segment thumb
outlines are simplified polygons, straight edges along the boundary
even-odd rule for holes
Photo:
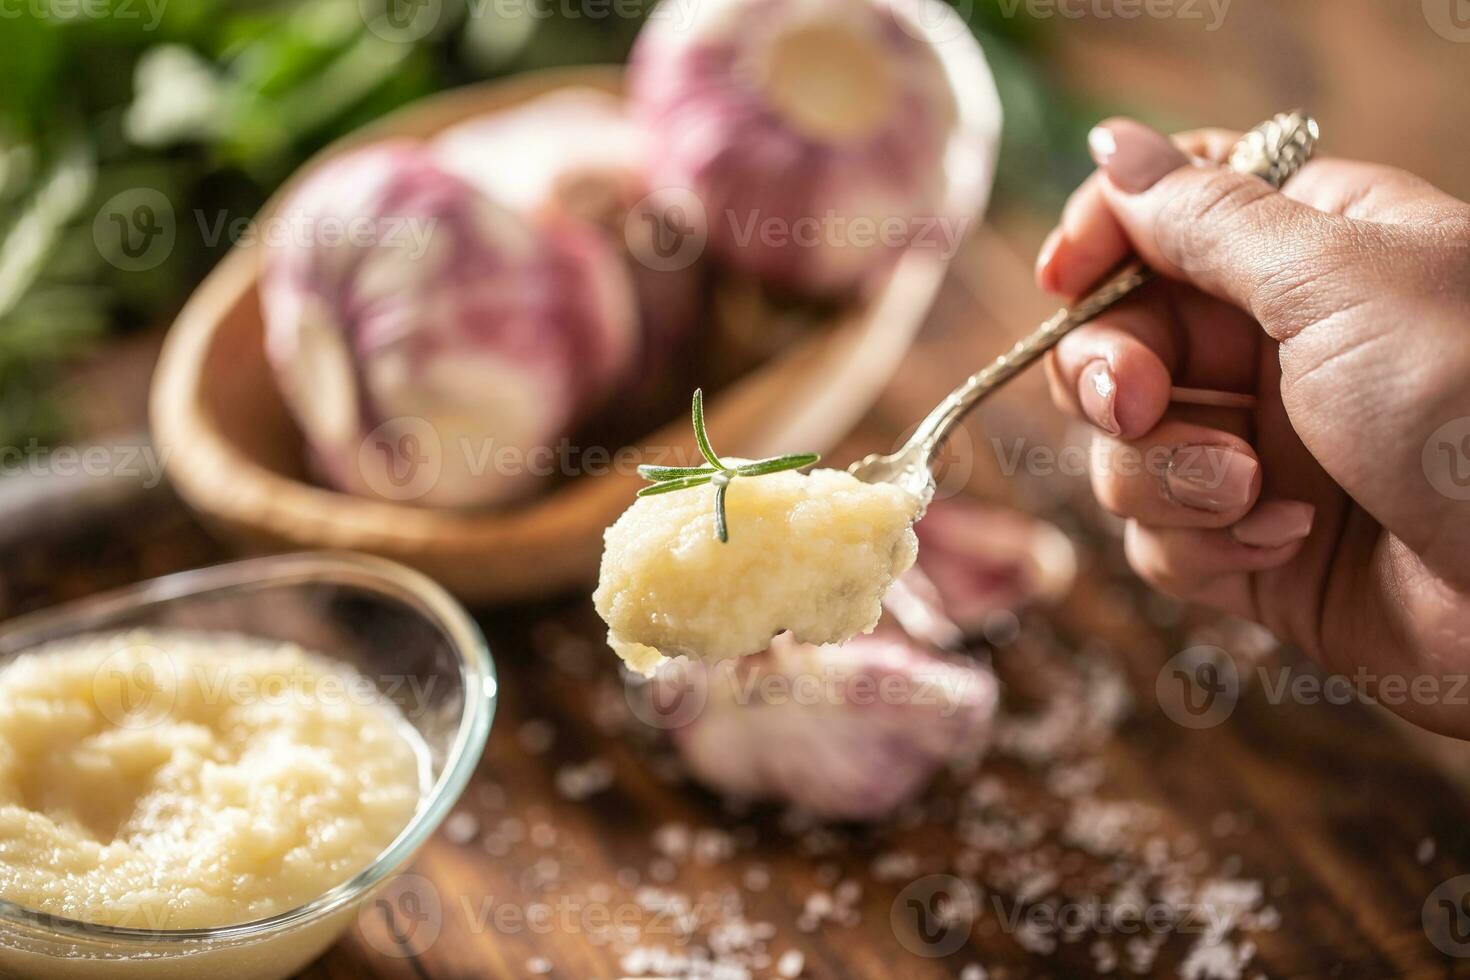
[[[1322,298],[1335,292],[1327,281],[1337,276],[1346,285],[1351,278],[1342,275],[1357,223],[1286,198],[1263,180],[1188,157],[1169,138],[1131,119],[1108,119],[1089,134],[1090,151],[1105,177],[1103,193],[1134,249],[1146,263],[1165,276],[1188,282],[1251,313],[1274,339],[1285,340],[1323,313]]]

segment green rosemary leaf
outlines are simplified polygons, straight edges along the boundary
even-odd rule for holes
[[[655,482],[661,482],[695,476],[708,476],[718,472],[715,468],[706,466],[702,467],[675,467],[651,465],[645,464],[637,468],[638,475],[644,479]]]
[[[640,489],[636,495],[642,497],[656,495],[695,487],[711,482],[711,476],[697,476],[655,483]]]
[[[804,453],[770,458],[736,466],[735,473],[740,476],[759,476],[782,471],[801,468],[818,462],[821,455],[813,453]]]
[[[715,499],[715,507],[716,529],[719,540],[723,543],[728,543],[729,536],[725,503],[729,482],[719,483],[716,490]]]
[[[729,540],[726,500],[729,485],[738,477],[753,477],[809,466],[819,461],[820,455],[813,453],[793,454],[754,461],[731,467],[722,462],[714,452],[705,427],[702,391],[696,388],[692,401],[692,420],[698,445],[709,466],[677,467],[642,465],[638,467],[639,475],[652,483],[636,492],[638,497],[657,495],[709,484],[715,487],[715,514],[717,537],[723,544]]]
[[[693,394],[692,405],[692,418],[696,439],[700,450],[705,459],[714,467],[721,470],[729,470],[715,453],[710,442],[705,425],[703,408],[702,389],[696,389]]]

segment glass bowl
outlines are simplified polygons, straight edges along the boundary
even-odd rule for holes
[[[0,900],[0,977],[111,978],[265,980],[289,976],[316,958],[341,935],[376,892],[409,861],[458,799],[479,759],[490,727],[497,696],[496,674],[483,636],[461,606],[428,577],[388,561],[349,553],[300,553],[247,560],[173,575],[16,619],[0,628],[0,665],[36,645],[85,633],[141,627],[197,631],[221,631],[298,644],[346,664],[373,681],[418,732],[429,751],[429,784],[412,819],[367,868],[305,904],[263,919],[216,928],[151,930],[104,926],[48,915]]]

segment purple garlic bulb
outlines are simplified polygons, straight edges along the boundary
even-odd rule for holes
[[[957,217],[944,215],[945,154],[959,117],[954,93],[934,45],[897,5],[883,0],[696,0],[658,7],[640,35],[630,61],[630,89],[635,112],[647,122],[657,151],[651,158],[654,185],[686,188],[703,207],[710,249],[729,266],[780,287],[815,295],[841,294],[858,288],[916,238],[937,240],[961,229],[935,227]]]
[[[625,269],[604,241],[572,222],[529,223],[446,170],[415,143],[391,142],[369,146],[326,162],[299,185],[272,220],[287,232],[267,238],[261,292],[267,350],[285,401],[305,435],[312,461],[324,481],[347,492],[428,506],[469,507],[504,503],[526,495],[548,471],[542,451],[608,396],[628,371],[636,342],[632,293]]]
[[[998,685],[989,669],[976,663],[946,660],[901,635],[881,630],[839,646],[798,644],[783,633],[766,653],[708,666],[679,660],[665,666],[653,685],[686,685],[697,674],[698,697],[655,691],[650,698],[689,717],[670,717],[673,739],[690,772],[703,784],[726,794],[792,804],[824,819],[879,820],[921,791],[943,765],[983,751],[998,704]]]
[[[702,302],[702,273],[693,262],[662,262],[647,238],[650,226],[639,211],[658,206],[647,180],[650,151],[646,129],[631,118],[620,99],[592,88],[565,88],[510,109],[467,120],[445,131],[434,143],[435,159],[445,168],[521,214],[540,219],[579,221],[599,232],[624,259],[633,283],[643,335],[637,374],[646,381],[661,373],[676,358],[694,330]]]
[[[945,614],[967,635],[984,633],[988,622],[997,612],[1017,613],[1030,604],[1058,600],[1070,589],[1077,572],[1076,550],[1070,539],[1054,525],[1009,508],[990,506],[959,497],[933,501],[914,529],[920,543],[916,569],[933,589]]]

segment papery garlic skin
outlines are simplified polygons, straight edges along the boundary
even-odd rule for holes
[[[656,267],[647,261],[652,246],[641,238],[650,232],[635,210],[648,201],[653,189],[648,180],[650,148],[647,130],[628,115],[622,100],[598,89],[569,87],[535,98],[512,108],[466,120],[440,134],[431,145],[436,162],[516,212],[541,220],[577,221],[602,233],[627,266],[635,293],[643,336],[635,374],[644,386],[667,380],[668,365],[680,355],[697,325],[703,297],[703,271],[691,265],[679,268]]]
[[[523,496],[536,486],[532,452],[550,444],[607,395],[629,368],[636,341],[631,286],[620,263],[603,242],[570,222],[535,227],[446,171],[418,144],[397,142],[369,146],[322,164],[290,197],[275,216],[294,231],[266,249],[261,295],[268,353],[285,400],[302,428],[317,467],[332,486],[355,493],[429,506],[474,506],[501,503]]]
[[[715,529],[713,485],[640,498],[605,532],[605,548],[594,603],[609,628],[608,643],[633,670],[650,675],[667,656],[687,655],[713,661],[766,650],[774,636],[788,629],[805,642],[836,643],[873,629],[881,614],[882,599],[892,581],[915,562],[916,540],[911,525],[921,508],[919,500],[895,485],[864,483],[842,471],[819,469],[805,475],[792,471],[734,480],[725,498],[730,540],[721,543]]]
[[[510,208],[526,214],[553,211],[600,224],[609,210],[626,208],[648,191],[643,175],[649,150],[645,131],[624,113],[620,99],[591,88],[564,88],[501,111],[474,117],[447,129],[433,140],[432,151],[438,164]],[[605,197],[605,207],[599,207],[600,197]]]
[[[1019,511],[959,498],[932,501],[922,522],[915,526],[921,550],[916,569],[927,581],[918,588],[935,592],[944,613],[968,635],[982,633],[989,617],[997,611],[1018,612],[1032,603],[1058,600],[1070,589],[1078,570],[1075,546],[1059,528]]]
[[[837,646],[808,646],[779,636],[767,653],[710,667],[704,679],[704,708],[686,724],[672,728],[672,737],[690,773],[706,786],[729,795],[788,803],[824,819],[878,820],[920,792],[938,770],[952,760],[984,750],[998,704],[998,684],[989,669],[976,663],[944,660],[899,634],[881,632]],[[679,665],[670,665],[653,683],[663,683],[663,673],[675,674]]]
[[[636,113],[648,122],[660,151],[653,159],[654,183],[689,188],[705,208],[710,248],[730,266],[789,289],[826,296],[851,291],[889,264],[906,242],[946,217],[944,156],[958,116],[954,93],[933,47],[886,0],[692,0],[655,9],[630,58],[630,90]]]

